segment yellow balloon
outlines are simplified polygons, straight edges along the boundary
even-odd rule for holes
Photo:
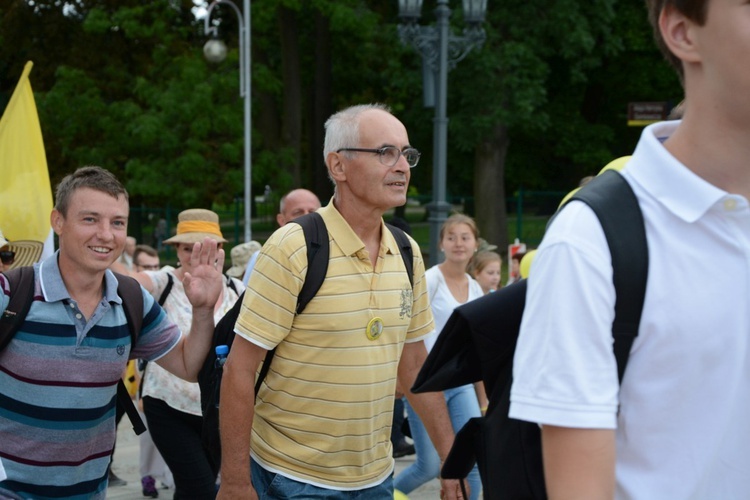
[[[396,489],[394,489],[394,500],[408,500],[408,496],[402,492]]]
[[[531,266],[533,262],[535,256],[536,250],[530,250],[525,254],[521,260],[519,267],[520,274],[522,278],[528,278]]]

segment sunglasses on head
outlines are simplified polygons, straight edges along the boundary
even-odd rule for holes
[[[0,251],[0,259],[4,265],[9,265],[13,263],[15,258],[16,252],[7,250],[9,251]]]

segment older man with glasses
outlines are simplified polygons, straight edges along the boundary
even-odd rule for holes
[[[419,152],[410,145],[405,126],[383,105],[359,105],[338,112],[327,120],[324,155],[328,175],[336,187],[331,203],[317,211],[328,230],[330,252],[326,280],[302,313],[295,315],[296,302],[308,268],[305,236],[299,224],[287,224],[275,232],[261,249],[235,329],[237,334],[224,369],[221,395],[220,426],[222,442],[222,464],[220,498],[356,498],[393,498],[393,461],[390,435],[394,396],[398,384],[423,420],[441,458],[445,460],[454,438],[442,393],[412,394],[409,390],[427,355],[422,339],[434,329],[424,278],[424,264],[418,244],[410,239],[413,261],[413,287],[398,244],[383,220],[384,212],[405,204],[411,169],[419,161]],[[256,371],[267,351],[276,348],[276,355],[256,397],[254,385]],[[441,484],[444,499],[462,498],[459,481],[443,479]]]

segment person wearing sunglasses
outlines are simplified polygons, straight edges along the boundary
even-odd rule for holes
[[[6,271],[6,266],[10,269],[10,265],[14,263],[15,257],[15,251],[10,250],[10,248],[6,241],[4,246],[0,250],[0,272]]]
[[[26,240],[11,241],[5,238],[0,228],[0,273],[18,267],[28,266],[38,261],[41,255],[43,248],[43,243],[35,241]]]

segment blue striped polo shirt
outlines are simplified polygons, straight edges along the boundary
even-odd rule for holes
[[[8,477],[0,483],[0,492],[5,489],[24,497],[39,499],[77,499],[106,498],[107,468],[115,441],[116,386],[124,371],[128,359],[139,358],[154,360],[169,352],[179,340],[180,332],[150,295],[143,288],[144,312],[143,326],[136,345],[133,349],[121,298],[117,294],[117,278],[106,270],[104,296],[90,319],[85,318],[65,287],[58,267],[57,253],[35,266],[35,297],[25,321],[10,343],[0,354],[0,456]],[[0,314],[7,308],[10,292],[8,282],[0,274]]]

